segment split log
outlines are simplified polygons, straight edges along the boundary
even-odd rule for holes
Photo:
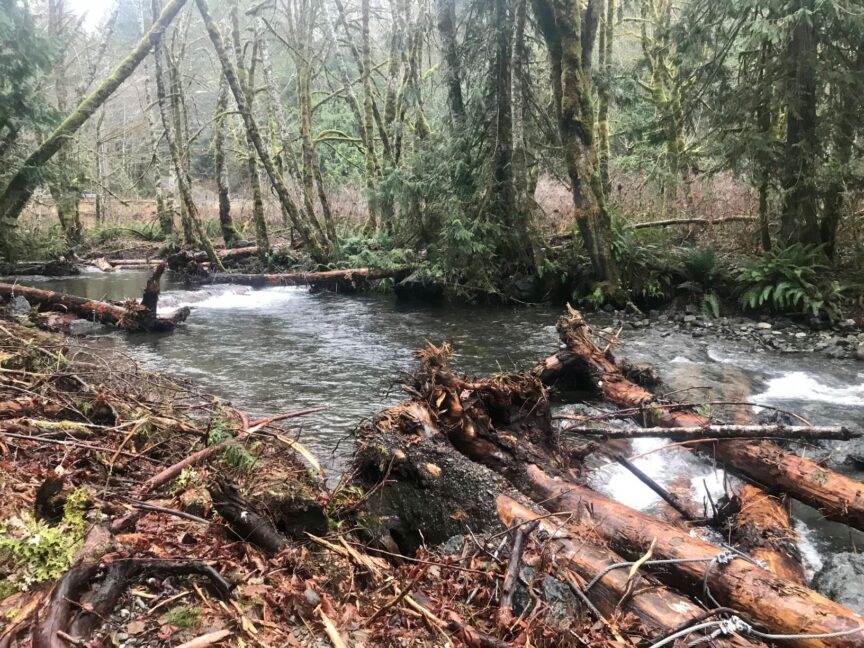
[[[131,300],[122,304],[87,299],[67,294],[14,284],[0,283],[0,297],[10,299],[16,296],[24,296],[31,304],[38,305],[42,311],[72,312],[80,318],[116,326],[131,332],[146,331],[172,331],[178,323],[185,321],[191,311],[187,308],[180,309],[169,317],[159,317],[156,312],[159,290],[159,279],[164,269],[164,265],[158,265],[150,279],[141,304]]]
[[[783,502],[746,483],[738,493],[740,509],[732,521],[731,538],[736,547],[754,558],[762,561],[771,572],[782,578],[802,585],[806,584],[806,578],[802,564],[797,534],[792,528],[791,517]]]
[[[552,511],[572,513],[576,519],[581,519],[625,557],[635,560],[643,555],[647,546],[654,540],[653,554],[655,558],[681,560],[706,559],[692,562],[678,562],[665,566],[675,583],[698,594],[704,594],[704,583],[708,588],[707,592],[722,605],[738,610],[750,621],[775,634],[823,634],[852,631],[860,627],[864,633],[864,618],[850,610],[801,585],[776,576],[758,566],[739,558],[723,565],[712,561],[726,550],[689,535],[687,531],[632,509],[581,486],[551,476],[535,465],[525,468],[532,498],[544,501],[544,507]],[[790,645],[812,647],[852,647],[861,645],[862,633],[835,638],[790,641]]]
[[[560,431],[579,435],[598,436],[608,439],[667,438],[676,441],[686,441],[696,439],[763,439],[767,438],[793,440],[849,440],[855,438],[860,438],[862,434],[840,426],[798,426],[776,425],[706,425],[699,427],[663,427],[619,428],[582,426],[578,425],[564,425]]]
[[[408,272],[408,269],[386,270],[378,270],[366,268],[356,268],[354,269],[273,274],[241,274],[215,273],[208,279],[212,283],[245,285],[254,287],[289,286],[306,286],[337,291],[354,291],[363,286],[370,281],[388,278],[396,278]]]
[[[620,608],[638,618],[654,638],[659,638],[673,629],[700,617],[702,609],[685,596],[665,587],[638,570],[632,579],[626,569],[611,570],[587,592],[587,596],[603,615],[610,616]],[[543,518],[511,498],[501,494],[496,501],[500,519],[507,525],[528,524],[534,521],[537,525],[538,544],[544,544],[553,564],[557,566],[556,572],[569,571],[577,576],[576,581],[584,585],[610,566],[625,561],[621,556],[584,540],[593,535],[590,527],[566,518]],[[743,646],[762,645],[740,637],[733,637],[715,642],[717,646]]]
[[[828,519],[845,523],[864,531],[864,484],[826,468],[812,460],[789,453],[772,443],[730,440],[719,442],[701,450],[710,453],[729,468],[767,487],[773,492],[784,492],[818,510]],[[615,405],[639,410],[635,417],[645,424],[668,428],[702,428],[709,424],[708,419],[687,408],[657,407],[654,395],[648,390],[633,383],[622,375],[610,353],[597,347],[592,340],[590,328],[578,312],[571,309],[570,316],[560,318],[557,326],[564,348],[546,359],[534,369],[534,374],[547,385],[570,384],[590,388]]]

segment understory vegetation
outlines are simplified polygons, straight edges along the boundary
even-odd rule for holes
[[[257,271],[370,267],[387,271],[410,270],[412,280],[469,300],[569,300],[583,305],[693,303],[709,318],[734,310],[836,319],[855,310],[862,289],[854,278],[862,270],[862,120],[858,100],[864,90],[864,13],[850,0],[778,0],[757,5],[703,0],[591,0],[581,3],[557,0],[390,0],[269,0],[248,8],[233,0],[157,3],[115,0],[106,14],[81,18],[68,0],[2,5],[0,27],[9,44],[0,58],[0,263],[13,271],[17,262],[91,255],[167,255],[182,249],[202,249],[215,261],[217,247],[257,246]]]

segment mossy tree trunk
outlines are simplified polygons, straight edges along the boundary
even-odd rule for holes
[[[585,11],[577,0],[533,0],[536,17],[547,45],[552,73],[551,78],[560,135],[571,185],[576,222],[597,279],[605,284],[606,292],[614,295],[620,291],[620,275],[618,265],[612,253],[612,231],[599,172],[594,133],[594,113],[591,89],[590,57],[594,36],[590,29],[582,31],[585,26],[590,27],[592,22],[584,20],[583,11],[587,15],[591,6],[596,4],[597,0],[590,0]]]
[[[0,194],[0,221],[14,221],[26,205],[40,181],[40,170],[60,149],[64,142],[68,140],[135,70],[183,6],[187,0],[171,0],[144,36],[130,53],[96,89],[84,99],[21,165]]]
[[[861,97],[864,92],[864,41],[863,39],[854,55],[854,67],[857,77],[858,92],[849,91],[843,92],[835,90],[832,103],[836,110],[837,118],[832,135],[831,158],[833,165],[832,174],[823,195],[823,213],[820,225],[820,234],[826,256],[830,259],[835,259],[837,232],[843,209],[848,205],[849,195],[846,190],[847,184],[853,177],[850,168],[858,128]]]
[[[162,47],[161,33],[154,43],[153,55],[157,92],[157,102],[165,131],[165,135],[174,169],[178,189],[185,212],[181,213],[181,218],[185,213],[184,229],[194,230],[210,261],[219,269],[225,271],[211,241],[202,227],[196,206],[191,191],[190,180],[183,165],[180,151],[178,146],[175,122],[169,115],[165,84],[164,73],[162,67]],[[159,14],[160,0],[152,0],[152,7],[154,18]]]
[[[310,225],[303,217],[290,195],[282,177],[277,170],[260,134],[259,128],[246,100],[245,92],[240,82],[235,69],[229,57],[221,34],[210,12],[206,0],[196,0],[196,4],[203,19],[210,39],[218,56],[222,69],[234,97],[248,134],[270,179],[281,205],[288,214],[294,226],[306,242],[311,258],[320,263],[326,263],[329,257],[328,242],[318,238]]]
[[[465,119],[465,108],[462,90],[462,76],[455,22],[456,24],[455,0],[437,0],[438,16],[438,31],[441,38],[445,68],[445,82],[447,87],[450,112],[457,127],[463,127]]]
[[[364,130],[367,134],[365,145],[365,177],[368,195],[369,220],[368,225],[369,229],[376,230],[381,224],[378,218],[378,211],[374,194],[376,190],[377,163],[375,149],[373,100],[371,74],[370,4],[368,0],[362,0],[362,34],[361,38],[362,46],[362,81],[364,101]]]
[[[228,102],[228,90],[227,83],[224,78],[220,78],[219,93],[216,106],[214,144],[214,153],[215,171],[217,186],[220,226],[226,247],[232,247],[239,239],[239,235],[233,223],[231,212],[230,193],[228,183],[224,145],[225,133],[225,120]]]
[[[783,175],[784,205],[781,220],[780,238],[782,243],[787,244],[798,242],[817,245],[821,240],[818,218],[819,202],[816,173],[819,153],[819,139],[817,131],[817,105],[818,101],[817,78],[817,29],[812,15],[814,0],[799,0],[796,5],[798,10],[791,27],[786,63],[787,68],[786,89],[787,100],[786,119],[787,124]]]
[[[616,14],[616,0],[607,0],[604,16],[599,34],[598,50],[599,58],[599,67],[603,77],[597,88],[598,104],[598,116],[597,123],[599,166],[602,185],[608,202],[612,186],[609,174],[609,165],[611,157],[611,142],[609,118],[609,111],[611,99],[612,63]]]
[[[246,133],[246,140],[247,146],[246,163],[253,203],[253,219],[256,235],[256,242],[259,257],[264,263],[269,252],[269,236],[265,219],[258,163],[255,153],[255,147],[247,128]],[[254,111],[255,95],[254,86],[257,52],[257,41],[253,43],[251,60],[247,71],[244,56],[243,45],[241,41],[237,1],[231,5],[230,16],[232,40],[235,58],[235,62],[239,84],[244,95],[247,107],[251,115]]]

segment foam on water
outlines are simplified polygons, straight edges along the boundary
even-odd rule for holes
[[[858,374],[859,383],[835,387],[822,382],[812,375],[801,371],[794,371],[785,373],[767,381],[767,389],[762,393],[751,397],[754,403],[767,403],[781,401],[793,401],[816,402],[852,406],[864,406],[864,375]]]
[[[229,287],[211,288],[196,291],[169,291],[160,298],[159,307],[160,314],[167,313],[184,306],[189,306],[196,309],[219,310],[264,310],[283,305],[288,302],[294,301],[305,293],[305,289],[293,287],[276,287],[258,290],[242,286],[233,286]]]
[[[821,550],[817,547],[812,529],[800,520],[794,520],[794,528],[800,538],[798,543],[806,576],[809,582],[822,568],[824,564]]]

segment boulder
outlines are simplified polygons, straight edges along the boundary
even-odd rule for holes
[[[11,316],[16,317],[26,315],[31,311],[32,307],[27,299],[19,295],[14,297],[7,305],[7,311]]]

